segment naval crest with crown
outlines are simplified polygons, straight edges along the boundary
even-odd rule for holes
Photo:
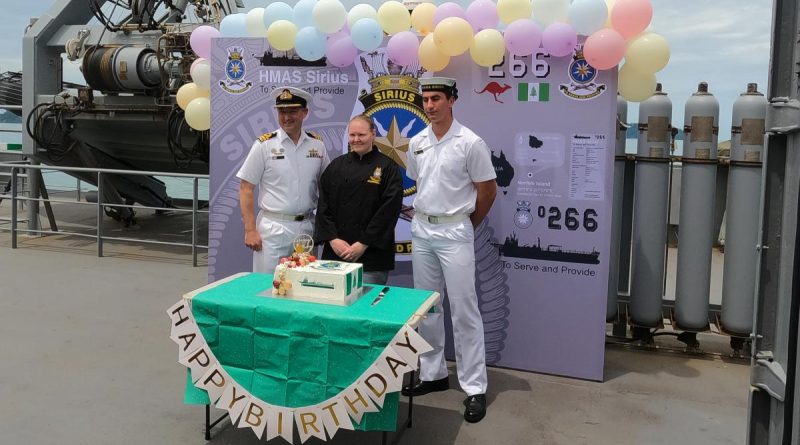
[[[597,69],[590,65],[586,60],[584,56],[582,45],[578,45],[575,49],[572,62],[568,65],[568,75],[570,80],[570,84],[562,84],[558,87],[562,93],[571,99],[578,100],[587,100],[592,99],[602,94],[607,89],[605,84],[595,82],[598,75]]]
[[[360,56],[360,67],[368,78],[369,90],[362,89],[359,95],[359,101],[364,105],[364,114],[373,118],[377,133],[375,144],[383,154],[394,160],[402,168],[404,196],[413,195],[416,191],[415,183],[404,174],[407,164],[407,155],[410,138],[425,128],[429,122],[422,108],[422,97],[419,91],[419,78],[426,70],[417,64],[404,66],[393,63],[383,52],[372,52]]]
[[[226,49],[228,55],[228,59],[225,66],[226,79],[219,82],[220,87],[225,91],[231,94],[240,94],[245,92],[252,86],[252,82],[245,82],[246,65],[242,56],[243,52],[243,48],[235,46]]]

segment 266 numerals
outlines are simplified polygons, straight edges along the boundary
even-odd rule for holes
[[[589,232],[597,231],[598,223],[596,219],[598,215],[596,211],[590,208],[583,211],[582,215],[578,209],[570,207],[563,211],[558,207],[554,206],[547,208],[544,206],[538,206],[537,213],[539,218],[547,218],[549,229],[560,230],[564,227],[568,230],[575,231],[582,227]],[[563,227],[562,224],[562,216],[563,218]]]

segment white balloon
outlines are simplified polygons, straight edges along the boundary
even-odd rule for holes
[[[608,18],[608,12],[605,0],[575,0],[571,5],[569,9],[569,15],[570,23],[578,34],[588,36],[604,27],[605,23]]]
[[[367,4],[358,4],[351,9],[347,15],[347,19],[348,27],[352,28],[355,22],[363,18],[369,18],[377,20],[377,13],[376,9],[372,6]]]
[[[567,22],[568,18],[568,13],[570,4],[568,0],[532,0],[533,12],[533,18],[546,27],[548,25],[555,22]]]
[[[210,64],[208,60],[203,60],[194,64],[191,70],[190,74],[194,83],[199,87],[206,90],[210,89],[210,81],[211,75]]]
[[[248,35],[252,37],[265,37],[267,30],[263,19],[265,8],[254,8],[247,13],[245,19],[245,23]]]
[[[347,11],[343,5],[339,0],[321,0],[314,6],[313,13],[314,22],[318,30],[326,34],[332,34],[341,30],[347,21]]]

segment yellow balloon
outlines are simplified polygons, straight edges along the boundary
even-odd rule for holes
[[[655,75],[651,73],[643,73],[632,69],[627,63],[619,69],[619,94],[628,101],[635,102],[640,102],[650,97],[655,93],[657,81]]]
[[[450,56],[457,56],[469,49],[473,39],[472,28],[470,24],[462,18],[458,17],[449,17],[442,20],[435,28],[433,34],[434,40],[437,47],[444,54]]]
[[[180,87],[176,95],[176,100],[178,105],[181,109],[185,110],[188,104],[194,99],[200,97],[210,98],[210,90],[200,88],[196,83],[187,83]]]
[[[297,27],[293,22],[286,20],[277,20],[270,25],[267,31],[267,37],[270,45],[274,48],[280,51],[287,51],[293,48],[295,44],[295,40],[297,32]]]
[[[211,121],[210,99],[205,97],[198,97],[189,102],[185,110],[185,119],[188,125],[192,128],[199,131],[209,130]]]
[[[655,73],[663,69],[668,63],[670,56],[670,50],[668,42],[661,35],[654,33],[643,33],[629,42],[626,51],[625,58],[626,64],[631,68],[643,73]]]
[[[479,65],[484,67],[488,67],[499,64],[503,59],[505,52],[505,42],[502,34],[495,29],[485,29],[475,34],[470,50],[470,55],[474,62]]]
[[[421,3],[415,7],[411,14],[411,24],[412,28],[418,31],[422,35],[426,35],[432,32],[434,28],[433,19],[437,6],[431,3]]]
[[[420,63],[427,71],[434,72],[443,70],[449,63],[450,57],[439,50],[435,43],[433,34],[431,32],[421,40],[418,52],[418,56]]]
[[[531,0],[498,0],[497,7],[498,16],[503,23],[508,24],[518,19],[530,19],[533,11]]]
[[[607,19],[604,26],[610,28],[612,27],[611,20],[611,12],[616,2],[616,0],[605,0],[605,1],[607,8],[608,13],[607,14]]]
[[[380,6],[377,12],[377,19],[385,33],[391,35],[399,32],[408,30],[411,25],[411,18],[407,8],[402,3],[392,0],[384,3]]]

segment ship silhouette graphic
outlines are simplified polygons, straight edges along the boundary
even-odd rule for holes
[[[307,287],[321,288],[328,289],[333,289],[336,287],[332,284],[324,283],[314,281],[310,281],[307,277],[304,277],[300,282],[301,285]]]
[[[259,60],[261,66],[292,66],[290,67],[301,66],[326,67],[327,65],[326,57],[322,57],[321,59],[314,61],[308,61],[301,58],[292,51],[283,52],[266,50],[262,56],[252,55]]]
[[[572,263],[595,264],[599,264],[599,252],[593,249],[591,252],[564,250],[560,245],[549,245],[545,248],[541,248],[541,239],[537,237],[537,245],[520,245],[516,235],[513,231],[512,234],[507,237],[502,245],[496,244],[501,255],[508,257],[531,259]]]

